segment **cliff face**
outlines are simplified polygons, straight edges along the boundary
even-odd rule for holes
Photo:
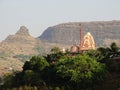
[[[69,46],[75,43],[75,42],[79,43],[80,39],[79,41],[80,35],[79,31],[80,25],[79,27],[80,23],[82,27],[82,36],[83,36],[88,32],[89,32],[93,35],[95,42],[95,43],[97,47],[102,46],[109,46],[112,42],[116,42],[119,46],[120,44],[120,21],[99,21],[95,22],[79,22],[65,23],[57,25],[56,26],[50,27],[46,30],[43,33],[39,38],[44,42],[56,43],[60,44],[69,45]]]

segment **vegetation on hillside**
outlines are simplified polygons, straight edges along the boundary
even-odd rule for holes
[[[3,86],[2,84],[1,87],[4,90],[10,90],[8,89],[16,90],[18,87],[18,90],[109,90],[118,90],[116,89],[120,88],[120,63],[114,60],[113,61],[114,57],[119,57],[120,55],[120,48],[114,43],[112,43],[111,46],[106,48],[102,47],[101,47],[96,50],[91,50],[87,52],[73,56],[72,56],[68,50],[64,53],[60,51],[61,50],[57,47],[53,47],[55,48],[51,49],[51,53],[44,56],[33,56],[28,62],[27,60],[23,66],[23,70],[20,72],[15,72],[12,74],[8,74],[3,78],[4,80]]]

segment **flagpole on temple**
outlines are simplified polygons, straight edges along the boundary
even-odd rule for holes
[[[81,24],[79,24],[80,28],[79,27],[80,39],[80,54],[82,51],[81,52],[82,41],[82,31]]]

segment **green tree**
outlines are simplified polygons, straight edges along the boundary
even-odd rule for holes
[[[114,60],[114,57],[119,57],[120,55],[120,48],[116,45],[117,44],[113,42],[110,46],[111,47],[105,47],[107,48],[101,47],[96,50],[99,52],[98,55],[100,57],[99,62],[104,63],[105,63],[107,67],[110,72],[118,72],[120,70],[119,65],[119,63]]]
[[[101,58],[101,60],[105,61],[114,57],[119,56],[120,56],[120,50],[119,52],[120,48],[116,45],[117,44],[113,42],[110,46],[111,47],[105,47],[107,48],[101,47],[96,50],[99,51],[99,55]]]
[[[49,64],[44,57],[37,56],[33,56],[30,60],[31,61],[26,61],[24,65],[23,66],[23,71],[18,73],[16,73],[14,80],[16,82],[13,83],[15,87],[17,86],[18,87],[22,85],[23,87],[23,85],[32,86],[37,86],[39,88],[43,88],[41,87],[45,86],[44,82],[42,78],[42,77],[44,73],[44,69],[50,66],[49,65]]]
[[[61,52],[59,47],[55,47],[51,49],[51,53],[46,56],[45,57],[48,62],[52,64],[53,64],[59,60],[59,59],[63,57],[67,54],[69,53],[67,52],[68,53],[63,53],[62,50]]]
[[[120,56],[120,51],[119,53],[120,48],[116,45],[117,44],[113,42],[110,47],[110,53],[111,51],[110,56],[110,58],[118,56]]]
[[[10,88],[12,87],[13,80],[13,76],[12,73],[8,73],[4,75],[3,79],[4,83],[4,87],[7,88],[5,87]]]
[[[56,79],[57,79],[55,83],[58,84],[65,85],[66,83],[66,87],[68,84],[72,89],[71,85],[72,86],[76,87],[76,89],[82,87],[82,88],[87,86],[90,86],[94,84],[99,81],[103,80],[104,77],[106,72],[105,65],[98,62],[92,58],[91,58],[87,55],[77,55],[79,56],[71,57],[73,58],[69,57],[63,58],[58,61],[60,62],[57,62],[54,68],[56,69]]]
[[[60,52],[60,48],[58,47],[53,47],[51,50],[52,53],[59,53]]]
[[[26,62],[23,67],[23,71],[28,70],[32,70],[36,72],[40,72],[41,71],[47,67],[49,66],[49,64],[44,57],[37,56],[33,56],[30,60],[31,61],[26,61]]]

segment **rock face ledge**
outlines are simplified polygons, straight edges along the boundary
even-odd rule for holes
[[[90,32],[94,38],[95,42],[95,44],[97,47],[102,46],[109,46],[112,42],[116,42],[119,46],[120,44],[120,21],[118,20],[119,21],[113,20],[115,21],[100,21],[94,22],[96,21],[92,22],[76,22],[64,23],[54,26],[50,27],[44,31],[42,35],[39,37],[43,42],[47,42],[61,44],[67,45],[71,46],[72,45],[76,42],[78,43],[80,42],[79,37],[80,39],[80,35],[79,31],[80,27],[79,25],[81,24],[82,28],[82,37],[88,32]]]

